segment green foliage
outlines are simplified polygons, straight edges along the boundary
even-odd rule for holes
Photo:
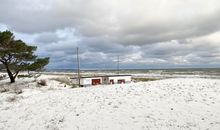
[[[49,63],[49,58],[38,58],[36,57],[38,56],[34,55],[34,51],[36,51],[37,47],[35,46],[30,46],[21,40],[15,40],[13,33],[9,31],[3,31],[5,32],[0,32],[0,61],[5,67],[11,80],[13,83],[17,75],[20,71],[29,70],[34,71],[43,69],[43,67]]]
[[[21,78],[31,78],[33,76],[29,75],[26,75],[22,74],[24,75],[19,75],[16,77]]]
[[[36,59],[33,63],[28,66],[28,70],[33,71],[38,70],[42,70],[44,66],[48,64],[49,62],[49,58],[48,57],[46,58],[40,58]]]

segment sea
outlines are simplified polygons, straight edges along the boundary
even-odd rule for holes
[[[108,69],[95,69],[91,70],[85,69],[80,70],[81,75],[86,74],[122,74],[120,75],[128,74],[136,77],[151,78],[156,78],[160,79],[169,78],[205,78],[220,79],[220,68],[180,68],[176,69],[176,68],[174,69],[122,69],[118,70]],[[77,70],[71,69],[55,69],[51,70],[46,70],[49,72],[54,72],[73,73],[77,73]]]

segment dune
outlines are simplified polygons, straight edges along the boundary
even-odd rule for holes
[[[52,80],[47,76],[47,86],[39,88],[32,87],[23,89],[22,94],[16,94],[9,92],[0,93],[0,129],[7,130],[72,130],[105,129],[110,130],[127,129],[125,130],[134,129],[186,129],[209,129],[216,130],[220,129],[220,80],[216,79],[188,78],[175,78],[155,81],[134,83],[119,85],[102,85],[93,87],[77,88],[63,87],[63,85],[57,81]],[[34,85],[31,82],[25,84]]]

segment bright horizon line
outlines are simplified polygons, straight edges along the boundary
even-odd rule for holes
[[[220,67],[176,67],[164,68],[160,67],[162,68],[131,68],[119,69],[122,70],[155,70],[170,69],[172,70],[177,69],[220,69]],[[81,68],[83,69],[79,69],[83,71],[90,70],[106,70],[117,71],[117,69],[100,68],[92,68],[86,69],[88,68]],[[49,71],[52,70],[76,70],[78,69],[66,68],[56,68],[58,69],[54,68],[56,69],[45,69]]]

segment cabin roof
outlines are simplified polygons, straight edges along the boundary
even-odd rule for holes
[[[84,76],[79,78],[90,78],[103,77],[120,77],[123,76],[121,77],[126,76],[132,76],[130,75],[99,75],[101,76],[97,75],[95,76]],[[77,77],[73,77],[75,78],[70,78],[73,79],[77,79]]]

